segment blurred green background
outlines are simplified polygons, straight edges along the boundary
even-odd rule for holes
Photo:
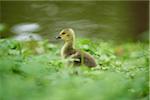
[[[78,36],[79,37],[86,37],[95,39],[106,40],[106,41],[111,40],[119,42],[120,41],[148,41],[148,37],[149,33],[148,34],[149,14],[149,1],[1,1],[1,18],[0,29],[1,35],[0,33],[1,38],[10,37],[14,37],[18,39],[23,39],[29,35],[27,34],[33,35],[37,39],[44,39],[42,38],[50,39],[50,41],[55,41],[54,37],[57,35],[60,30],[64,28],[69,27],[73,28]]]
[[[150,81],[149,72],[149,52],[148,48],[149,34],[149,1],[54,1],[0,1],[0,100],[112,100],[149,100],[149,79]],[[61,29],[69,27],[74,29],[77,34],[78,38],[76,42],[76,47],[81,50],[88,52],[94,57],[97,63],[97,67],[95,68],[89,69],[84,66],[78,67],[72,67],[67,65],[66,60],[62,60],[60,56],[60,49],[63,45],[60,43],[53,43],[58,41],[56,41],[55,37]],[[31,41],[33,40],[43,40],[41,41]]]

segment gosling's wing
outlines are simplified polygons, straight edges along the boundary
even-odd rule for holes
[[[84,64],[89,67],[96,67],[96,62],[94,58],[93,59],[92,55],[88,54],[90,53],[84,52],[83,56],[84,54],[83,60]]]
[[[74,65],[79,66],[81,65],[81,53],[77,51],[73,53],[70,57],[70,58],[75,59],[73,61]]]
[[[75,51],[77,52],[73,54],[72,57],[72,58],[76,59],[74,61],[75,65],[82,65],[83,64],[89,67],[95,67],[96,65],[96,63],[93,57],[88,53],[81,51],[77,50],[79,51]]]

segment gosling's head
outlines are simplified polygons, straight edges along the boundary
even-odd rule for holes
[[[66,28],[62,30],[56,38],[57,39],[61,39],[65,41],[65,42],[74,41],[75,37],[75,33],[74,33],[73,29],[70,28]]]

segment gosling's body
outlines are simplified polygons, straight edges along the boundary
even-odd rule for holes
[[[96,67],[96,62],[94,58],[89,54],[86,52],[79,50],[75,49],[74,45],[75,39],[75,35],[73,30],[69,28],[67,29],[65,29],[61,31],[58,38],[60,38],[64,40],[65,42],[65,43],[61,50],[61,57],[64,59],[69,58],[74,59],[72,62],[74,66],[77,66],[84,65],[88,67]]]

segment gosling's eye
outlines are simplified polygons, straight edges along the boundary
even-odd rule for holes
[[[64,33],[63,31],[62,35],[66,34]]]

